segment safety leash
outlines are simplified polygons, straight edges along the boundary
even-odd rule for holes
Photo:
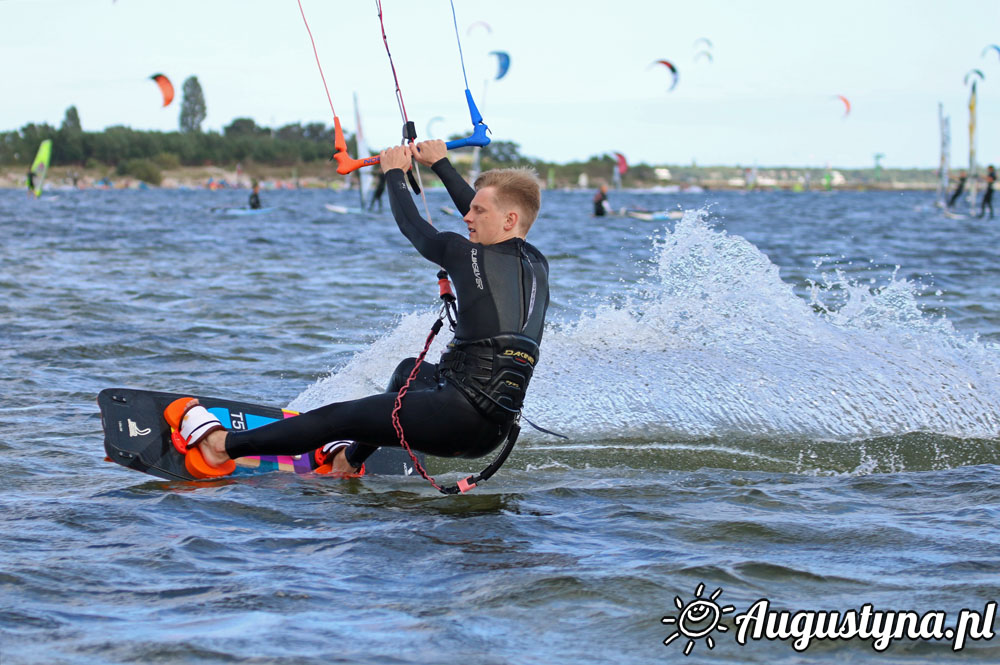
[[[520,413],[518,412],[508,432],[505,443],[499,454],[482,472],[467,477],[450,486],[441,486],[424,468],[406,440],[399,417],[403,398],[416,377],[428,351],[434,339],[443,326],[446,315],[453,331],[455,324],[455,298],[452,292],[450,282],[446,271],[442,270],[437,273],[440,297],[443,302],[437,318],[428,335],[423,349],[417,358],[413,368],[406,381],[397,394],[392,415],[392,422],[401,446],[411,458],[415,470],[436,489],[443,494],[452,495],[468,492],[497,472],[512,452],[520,431],[519,423]]]

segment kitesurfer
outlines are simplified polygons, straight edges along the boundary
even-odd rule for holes
[[[949,209],[954,205],[961,195],[963,193],[967,178],[967,173],[963,170],[960,172],[956,188],[948,202],[947,207]]]
[[[604,216],[610,213],[610,205],[607,198],[608,186],[605,184],[601,184],[599,189],[593,198],[594,207],[593,212],[594,216]]]
[[[258,181],[254,180],[252,183],[252,192],[249,197],[249,205],[250,209],[256,210],[261,208],[261,204],[259,196],[260,187]]]
[[[993,165],[989,165],[987,169],[987,173],[985,177],[986,187],[981,204],[980,214],[978,215],[979,219],[984,217],[986,208],[989,207],[990,213],[989,218],[992,219],[994,215],[992,202],[993,192],[993,188],[996,178],[995,170]]]
[[[385,173],[379,170],[376,174],[376,186],[371,199],[368,209],[369,211],[373,209],[377,201],[378,204],[379,212],[381,212],[383,208],[381,199],[385,190]]]
[[[425,363],[403,397],[398,419],[410,448],[437,456],[480,457],[495,449],[507,436],[520,409],[536,362],[549,300],[547,261],[540,251],[524,240],[540,208],[540,190],[535,172],[522,169],[491,170],[478,176],[473,190],[449,162],[444,141],[429,141],[413,146],[396,146],[380,153],[392,212],[402,233],[423,257],[447,270],[455,286],[458,306],[454,336],[437,365]],[[187,464],[209,477],[231,473],[234,458],[265,454],[294,455],[321,449],[323,460],[336,473],[348,475],[358,472],[366,458],[380,446],[399,446],[399,438],[391,421],[397,395],[417,361],[411,357],[398,364],[386,393],[332,404],[252,430],[227,432],[215,417],[189,397],[176,401],[166,409],[165,418],[188,441]],[[468,229],[468,236],[439,231],[421,217],[407,187],[404,174],[413,158],[430,167],[446,186]]]

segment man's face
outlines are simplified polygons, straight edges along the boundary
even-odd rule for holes
[[[508,215],[498,204],[493,187],[485,187],[477,191],[471,203],[469,212],[464,216],[463,221],[467,224],[470,241],[485,245],[489,245],[504,241],[514,236],[509,229],[505,229]]]

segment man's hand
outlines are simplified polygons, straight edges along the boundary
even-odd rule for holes
[[[422,165],[430,167],[438,161],[447,157],[447,148],[444,140],[429,140],[412,145],[410,148],[412,156]]]
[[[411,153],[409,147],[405,145],[401,145],[386,149],[380,152],[380,162],[383,172],[398,168],[403,170],[404,172],[409,170],[411,166]]]

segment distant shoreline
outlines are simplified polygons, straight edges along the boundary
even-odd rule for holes
[[[711,167],[670,167],[672,178],[648,182],[627,183],[624,189],[660,189],[671,191],[699,188],[707,190],[767,190],[814,191],[827,189],[824,179],[829,172],[830,189],[838,191],[935,191],[938,186],[936,172],[930,169],[887,170],[876,181],[870,169],[809,169],[792,167],[757,169],[756,183],[752,188],[746,182],[755,177],[740,167]],[[304,164],[298,167],[279,167],[255,165],[245,170],[232,167],[202,166],[163,170],[160,185],[150,185],[130,176],[118,176],[113,168],[52,167],[47,180],[47,187],[54,189],[134,189],[149,188],[172,189],[249,189],[253,180],[258,180],[264,190],[285,189],[343,189],[356,184],[356,179],[338,175],[333,164]],[[19,167],[0,167],[0,189],[22,189],[26,187],[26,173]],[[554,189],[595,190],[604,179],[591,178],[588,183],[556,181]]]

